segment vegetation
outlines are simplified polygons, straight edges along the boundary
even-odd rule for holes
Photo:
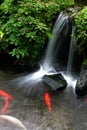
[[[77,28],[77,33],[76,37],[77,43],[78,43],[77,48],[80,53],[83,52],[83,54],[86,47],[87,49],[87,7],[85,7],[76,15],[75,20],[75,21]]]
[[[48,37],[50,37],[52,26],[60,10],[68,7],[74,4],[74,1],[72,0],[68,0],[68,3],[67,0],[33,0],[2,0],[0,3],[1,3],[0,8],[0,37],[1,41],[0,46],[0,52],[3,51],[17,58],[17,59],[24,58],[27,56],[28,56],[31,61],[32,58],[32,61],[36,59],[40,54],[41,50],[46,43]]]

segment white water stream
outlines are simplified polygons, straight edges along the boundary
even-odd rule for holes
[[[18,86],[19,88],[24,87],[25,91],[26,90],[30,87],[31,87],[36,84],[36,83],[41,82],[42,79],[44,75],[54,75],[60,73],[61,73],[65,80],[66,80],[67,84],[67,86],[71,86],[75,89],[77,79],[73,77],[72,72],[71,74],[72,62],[73,58],[74,44],[72,43],[75,43],[74,39],[72,36],[71,39],[70,47],[69,56],[68,64],[67,67],[68,65],[66,72],[59,72],[55,69],[54,64],[55,64],[54,61],[54,55],[55,57],[54,53],[56,50],[57,47],[57,52],[60,48],[61,43],[58,42],[58,38],[63,30],[65,31],[66,36],[67,35],[68,29],[68,16],[67,16],[62,13],[60,13],[60,14],[54,25],[52,33],[53,37],[50,39],[49,40],[48,45],[45,56],[44,57],[43,62],[40,63],[40,68],[36,72],[26,75],[28,76],[23,76],[15,79],[14,81],[18,83]],[[75,27],[73,27],[72,30],[72,34],[69,35],[73,35],[75,31]],[[64,30],[65,24],[67,28]]]

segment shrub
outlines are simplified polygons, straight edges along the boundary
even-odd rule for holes
[[[37,58],[40,54],[41,50],[46,42],[47,39],[50,35],[52,26],[55,19],[60,9],[63,8],[67,7],[73,4],[73,0],[69,0],[67,3],[67,0],[60,0],[60,2],[58,2],[58,0],[51,1],[53,0],[4,0],[1,5],[0,8],[1,14],[1,19],[0,23],[1,27],[1,33],[2,31],[4,35],[0,45],[3,50],[8,53],[12,55],[12,56],[16,56],[17,59],[26,57],[27,56],[31,59],[33,60]]]
[[[79,12],[78,13],[75,18],[75,22],[77,29],[76,39],[78,44],[77,43],[77,48],[80,53],[84,53],[85,48],[87,48],[87,7],[85,7]]]

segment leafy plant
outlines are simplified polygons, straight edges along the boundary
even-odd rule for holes
[[[0,41],[3,37],[3,35],[4,35],[2,31],[0,31]]]
[[[41,51],[46,43],[47,40],[50,35],[53,24],[61,8],[65,8],[72,5],[73,4],[73,0],[68,0],[68,3],[67,0],[59,0],[61,1],[55,0],[3,0],[2,4],[0,6],[0,14],[1,20],[0,18],[1,29],[4,34],[0,45],[1,49],[13,56],[14,56],[18,59],[23,58],[28,56],[32,61],[36,59],[37,59],[40,54]]]
[[[84,59],[83,65],[87,65],[87,59]]]
[[[75,18],[75,21],[77,29],[76,39],[78,44],[77,43],[77,48],[80,53],[84,52],[82,53],[84,53],[85,48],[87,48],[87,7],[85,7],[79,12],[78,13]]]

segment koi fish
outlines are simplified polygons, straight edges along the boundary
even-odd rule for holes
[[[28,130],[26,128],[20,120],[12,116],[6,115],[0,115],[0,121],[1,119],[9,122],[10,122],[19,127],[23,129],[24,130]]]
[[[0,90],[0,95],[4,101],[4,106],[2,110],[2,113],[5,114],[6,114],[6,113],[8,109],[9,104],[9,100],[13,101],[14,100],[12,96],[11,96],[6,92],[4,90]]]
[[[6,92],[4,90],[0,90],[0,96],[4,97],[12,101],[14,100],[12,96],[11,96]]]
[[[2,113],[5,114],[6,114],[6,113],[8,109],[9,104],[8,100],[4,100],[4,106],[2,110]]]
[[[44,96],[44,100],[47,107],[49,111],[52,111],[51,102],[50,101],[50,97],[49,93],[46,92]]]

